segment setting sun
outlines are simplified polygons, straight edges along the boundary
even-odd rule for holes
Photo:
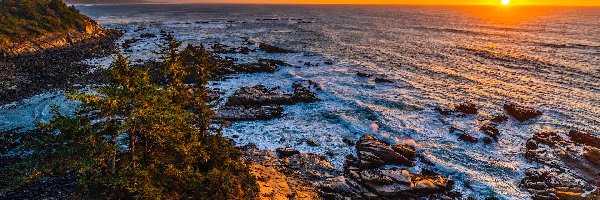
[[[501,4],[504,5],[509,5],[510,4],[510,0],[501,0]]]

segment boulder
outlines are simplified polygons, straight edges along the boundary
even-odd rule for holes
[[[362,77],[372,77],[373,75],[373,74],[365,72],[357,71],[356,74],[357,76]]]
[[[600,148],[600,138],[599,138],[583,132],[575,130],[570,130],[572,131],[569,131],[568,135],[573,142],[583,145],[586,145],[591,147]]]
[[[291,156],[301,153],[299,151],[291,148],[277,148],[276,151],[279,157],[282,158],[292,157]]]
[[[542,112],[539,111],[532,108],[517,105],[513,104],[505,104],[504,107],[508,114],[520,122],[524,122],[542,115]]]
[[[460,112],[466,114],[476,114],[478,113],[478,109],[476,105],[471,103],[464,103],[462,104],[456,105],[454,108],[455,111]]]
[[[464,133],[460,135],[458,139],[462,141],[465,141],[471,143],[476,143],[478,142],[478,138],[472,136],[466,133]]]
[[[261,85],[259,85],[252,87],[242,87],[232,95],[229,97],[225,105],[230,106],[258,105],[260,106],[265,105],[290,105],[295,103],[292,99],[292,95],[288,94],[284,94],[280,93],[273,89],[271,89]]]
[[[277,105],[268,105],[266,106],[224,106],[218,109],[216,113],[216,116],[218,119],[232,121],[244,121],[263,120],[267,120],[284,117],[282,116],[284,111],[282,107]]]
[[[388,144],[378,139],[372,135],[367,134],[362,136],[356,144],[357,153],[359,161],[359,168],[369,168],[378,167],[386,165],[390,165],[413,166],[413,162],[415,155],[415,151],[413,148],[399,144],[394,148]]]
[[[374,80],[375,82],[380,83],[394,83],[394,81],[390,79],[378,77],[377,76]]]
[[[483,132],[491,137],[496,141],[498,141],[498,137],[500,133],[499,129],[497,128],[497,124],[492,122],[486,122],[488,123],[484,123],[480,129]]]

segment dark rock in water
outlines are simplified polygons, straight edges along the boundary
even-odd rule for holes
[[[355,142],[350,139],[347,138],[343,138],[342,141],[348,145],[350,146],[354,146],[355,144]]]
[[[484,137],[482,140],[485,144],[489,144],[493,143],[493,142],[492,138],[488,137]]]
[[[466,133],[464,133],[460,135],[458,139],[464,141],[472,143],[476,143],[478,142],[478,138],[472,136]]]
[[[504,107],[508,114],[520,122],[524,122],[542,115],[542,113],[532,108],[530,108],[513,104],[505,104]]]
[[[497,115],[493,116],[490,120],[490,121],[498,123],[505,122],[508,120],[508,119],[509,118],[504,115]]]
[[[231,121],[244,121],[263,120],[267,120],[284,117],[283,116],[284,111],[282,107],[277,105],[270,105],[266,106],[225,106],[218,109],[215,116],[219,119]]]
[[[153,38],[158,37],[154,34],[150,33],[143,33],[145,34],[141,34],[140,37],[143,38]]]
[[[362,77],[372,77],[373,75],[374,74],[369,74],[371,73],[357,71],[356,74],[357,76]]]
[[[319,146],[315,141],[311,140],[307,140],[306,143],[308,146],[314,147],[318,147]]]
[[[377,78],[374,79],[375,82],[380,83],[394,83],[394,81],[389,79],[377,77]]]
[[[294,51],[289,50],[278,47],[264,43],[260,43],[259,45],[259,49],[265,52],[270,53],[294,53]]]
[[[553,199],[557,200],[564,199],[586,199],[582,197],[586,191],[590,191],[594,189],[592,185],[579,181],[575,178],[567,174],[557,170],[545,170],[527,170],[524,179],[521,181],[520,186],[533,195],[533,199]]]
[[[435,111],[436,111],[441,114],[444,115],[449,115],[453,113],[453,110],[452,109],[437,107],[436,106]]]
[[[301,153],[299,151],[291,148],[277,148],[276,151],[280,158],[287,158]]]
[[[498,141],[498,137],[500,133],[500,132],[497,127],[497,124],[489,122],[487,123],[486,123],[479,129],[483,132],[491,137],[496,141]]]
[[[123,50],[127,50],[131,48],[132,44],[136,43],[142,40],[138,38],[132,38],[130,39],[124,40],[122,44],[121,45],[121,46]]]
[[[591,147],[600,148],[600,138],[596,137],[586,133],[574,130],[570,130],[572,131],[569,131],[568,135],[572,141],[577,143],[580,144],[586,145]]]
[[[239,54],[237,53],[243,54],[247,54],[253,51],[247,47],[232,48],[226,45],[219,43],[214,43],[211,48],[214,53],[229,54]]]
[[[358,167],[365,168],[369,168],[378,167],[386,165],[414,166],[410,158],[414,159],[415,155],[414,156],[415,152],[412,148],[405,146],[393,148],[389,145],[378,139],[375,136],[366,134],[367,135],[362,136],[356,144],[357,153],[360,162]],[[396,151],[396,149],[402,149],[402,151]]]
[[[283,94],[278,92],[274,90],[261,85],[259,85],[252,87],[242,87],[227,99],[226,105],[229,106],[252,105],[290,105],[295,103],[292,99],[292,94]]]
[[[309,103],[318,101],[320,100],[316,97],[316,93],[315,91],[311,91],[310,86],[304,86],[300,83],[297,82],[293,84],[293,86],[294,92],[292,96],[292,100],[296,103],[300,102]],[[315,90],[314,87],[313,90]]]
[[[265,87],[266,86],[259,85],[252,87],[245,87],[241,88],[228,98],[226,105],[229,106],[252,105],[290,105],[295,104],[301,102],[313,102],[318,101],[316,94],[305,87],[299,83],[294,83],[293,86],[294,90],[294,94],[284,94],[276,91],[276,90]]]
[[[333,61],[329,60],[328,60],[323,63],[326,65],[333,65],[334,64]]]
[[[455,106],[454,110],[460,112],[464,113],[465,114],[476,114],[478,113],[478,109],[476,105],[471,103],[463,103],[465,104],[460,104]]]

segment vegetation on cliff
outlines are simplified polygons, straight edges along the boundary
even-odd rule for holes
[[[206,87],[209,73],[217,67],[216,63],[210,62],[205,50],[201,47],[189,46],[182,51],[178,51],[181,43],[168,34],[161,54],[164,62],[153,66],[131,66],[126,57],[119,55],[109,70],[109,83],[92,93],[71,93],[69,98],[83,102],[77,115],[73,117],[58,115],[51,123],[39,125],[48,133],[41,139],[33,142],[25,152],[33,152],[26,157],[24,164],[33,167],[21,181],[47,175],[75,176],[78,180],[79,190],[89,198],[98,197],[116,199],[140,198],[145,199],[250,199],[256,196],[258,188],[255,178],[251,175],[247,166],[240,158],[242,154],[231,142],[217,133],[211,132],[213,114]],[[186,84],[183,82],[191,77],[194,84]],[[22,165],[18,169],[25,169]]]
[[[60,0],[2,0],[0,3],[0,44],[16,42],[21,42],[36,38],[45,34],[61,32],[72,30],[76,30],[84,33],[88,27],[96,24],[91,19],[84,15],[80,14],[78,10],[73,7],[69,7]]]

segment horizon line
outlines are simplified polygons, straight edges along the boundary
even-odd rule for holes
[[[237,3],[233,2],[223,3],[201,2],[167,2],[145,1],[138,2],[114,3],[75,3],[69,5],[119,5],[142,4],[160,4],[167,5],[190,4],[219,5],[368,5],[374,5],[381,6],[379,5],[402,6],[486,6],[509,7],[599,7],[600,9],[600,5],[561,5],[541,4],[519,5],[512,5],[506,6],[495,4],[400,4],[378,3],[255,3],[243,2]]]

